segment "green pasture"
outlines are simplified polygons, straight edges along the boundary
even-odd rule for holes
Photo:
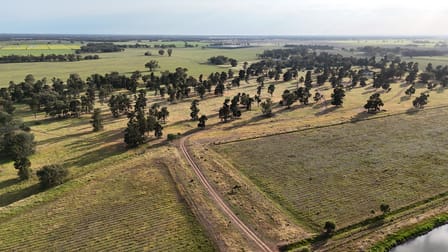
[[[123,74],[129,74],[137,70],[141,71],[145,74],[149,74],[144,65],[151,60],[158,60],[160,67],[159,71],[169,70],[173,71],[178,67],[184,67],[190,70],[187,72],[197,78],[201,74],[208,76],[210,73],[218,71],[227,71],[231,65],[219,66],[211,65],[207,64],[207,59],[213,56],[219,55],[223,55],[237,59],[241,64],[245,61],[251,62],[257,59],[256,54],[261,53],[265,48],[252,48],[228,50],[222,49],[181,48],[174,48],[172,57],[158,55],[158,49],[127,49],[123,52],[98,54],[101,58],[98,60],[73,62],[50,62],[28,63],[6,64],[0,64],[0,87],[8,86],[9,81],[21,82],[27,74],[32,74],[38,79],[46,77],[50,79],[54,77],[65,79],[72,73],[78,73],[84,78],[96,73],[105,74],[113,71],[117,71]],[[151,52],[153,56],[143,56],[147,50]]]

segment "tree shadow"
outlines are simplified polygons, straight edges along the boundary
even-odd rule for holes
[[[421,110],[422,109],[418,109],[413,107],[411,109],[410,107],[407,111],[406,109],[406,114],[409,115],[414,115],[420,112]]]
[[[407,95],[405,96],[400,97],[400,104],[402,102],[409,101],[411,98],[411,96]]]
[[[237,122],[232,125],[228,127],[224,128],[224,130],[230,130],[241,127],[248,124],[254,123],[268,119],[271,119],[275,117],[275,114],[279,113],[281,111],[285,111],[285,109],[281,110],[269,117],[263,115],[259,115],[252,117],[248,120],[240,121],[242,122]]]
[[[8,192],[0,195],[0,207],[2,207],[6,206],[15,202],[31,196],[40,192],[41,192],[40,186],[39,184],[35,184],[17,191]]]
[[[366,112],[368,111],[364,111],[362,112],[361,112],[352,117],[351,116],[350,122],[355,123],[360,122],[358,121],[362,121],[375,115],[381,112],[372,113]]]
[[[323,107],[327,108],[330,104],[331,102],[328,100],[325,101],[320,103],[316,103],[311,107],[314,109],[322,109]]]
[[[127,151],[127,150],[123,143],[119,142],[119,143],[112,144],[86,153],[80,156],[74,157],[70,159],[69,159],[64,162],[68,167],[73,166],[81,167],[98,162],[111,157],[119,155]]]
[[[50,144],[62,141],[69,138],[77,138],[91,134],[93,132],[80,132],[76,133],[67,135],[57,136],[43,140],[37,142],[38,145]],[[83,141],[87,141],[89,140],[85,140]]]
[[[329,107],[323,110],[316,113],[315,112],[315,116],[320,116],[325,115],[329,113],[333,112],[338,109],[338,106],[333,106]]]
[[[362,91],[362,95],[370,94],[373,93],[377,92],[377,89],[369,89],[371,90],[367,90],[363,92]]]
[[[440,93],[444,93],[445,88],[441,86],[435,91],[440,94]]]
[[[406,87],[410,85],[410,83],[404,82],[400,84],[400,88],[402,88]]]
[[[3,181],[0,182],[0,190],[13,185],[21,181],[19,180],[21,179],[15,178],[11,179],[10,179]]]

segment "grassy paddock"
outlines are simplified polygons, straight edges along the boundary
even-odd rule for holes
[[[447,144],[442,140],[448,137],[440,123],[448,119],[448,113],[443,110],[434,110],[430,111],[422,111],[414,115],[402,115],[325,128],[220,145],[214,148],[254,181],[260,188],[293,214],[300,220],[319,229],[326,220],[334,220],[339,228],[361,221],[379,214],[379,204],[386,203],[395,209],[448,190],[446,183],[447,176],[444,165],[448,160]]]
[[[131,159],[118,165],[112,165],[96,171],[88,175],[88,182],[74,190],[68,192],[53,200],[3,221],[0,230],[2,237],[0,241],[0,250],[99,250],[124,250],[171,251],[213,251],[213,247],[188,209],[177,197],[176,189],[169,176],[168,171],[153,158],[163,158],[163,149],[159,149],[156,153],[144,154]]]
[[[28,74],[32,74],[38,79],[46,77],[50,80],[53,76],[65,80],[72,73],[79,73],[84,79],[92,74],[97,73],[103,74],[115,71],[126,74],[130,74],[134,71],[138,70],[148,74],[144,65],[151,60],[157,60],[161,66],[160,71],[168,70],[173,71],[178,67],[184,67],[189,69],[188,73],[196,78],[201,74],[208,75],[213,72],[229,71],[230,65],[216,66],[207,64],[207,59],[213,56],[219,55],[223,55],[237,59],[241,64],[245,61],[251,62],[256,60],[256,54],[262,52],[266,48],[250,48],[230,50],[220,49],[180,48],[174,48],[172,57],[158,55],[158,49],[127,49],[123,52],[98,54],[101,59],[92,61],[66,62],[51,62],[29,63],[5,64],[0,64],[0,87],[6,87],[11,80],[17,82],[23,81],[24,77]],[[153,56],[143,56],[148,51],[152,52]]]

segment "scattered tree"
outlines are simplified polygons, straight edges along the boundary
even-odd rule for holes
[[[190,107],[191,112],[190,115],[192,120],[195,121],[199,119],[198,115],[200,111],[200,110],[197,106],[199,105],[199,101],[197,100],[193,100]]]
[[[418,98],[417,96],[413,102],[413,105],[415,108],[422,109],[424,108],[424,104],[425,106],[428,102],[428,100],[429,94],[421,93],[421,94]]]
[[[330,236],[332,235],[336,228],[336,224],[332,221],[326,221],[324,227],[325,233]]]
[[[101,109],[98,108],[94,110],[94,113],[93,113],[91,122],[93,127],[93,131],[95,132],[103,130],[104,126],[103,125],[103,121],[101,113]]]
[[[39,178],[40,184],[43,189],[47,189],[55,186],[63,184],[66,180],[69,174],[68,169],[60,165],[55,164],[53,165],[47,165],[42,167],[42,169],[38,170],[36,174]]]
[[[269,98],[268,97],[265,101],[261,102],[261,108],[262,114],[268,117],[272,116],[272,109],[273,103],[271,99]]]
[[[25,157],[21,157],[16,160],[15,159],[14,165],[15,169],[19,170],[18,171],[18,175],[21,180],[26,180],[32,177],[32,170],[30,169],[31,165],[31,163],[29,159]]]
[[[203,116],[199,117],[199,121],[198,126],[199,128],[204,129],[206,125],[206,122],[208,119],[206,115],[201,115]]]
[[[336,87],[331,95],[332,99],[331,104],[337,106],[342,106],[343,102],[343,98],[345,97],[345,91],[340,87]]]
[[[380,107],[384,106],[384,104],[381,99],[379,93],[374,93],[376,94],[371,95],[367,102],[364,106],[364,108],[368,110],[369,113],[374,113],[380,110]]]

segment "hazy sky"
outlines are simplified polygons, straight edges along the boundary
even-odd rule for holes
[[[199,35],[363,35],[448,35],[448,0],[442,0],[333,0],[165,0],[20,0],[2,1],[0,20],[0,33],[57,33],[80,34],[158,34]]]

